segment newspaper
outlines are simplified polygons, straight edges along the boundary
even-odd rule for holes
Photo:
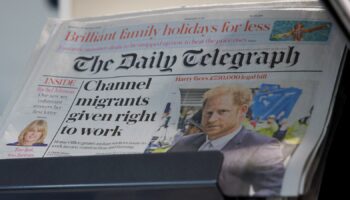
[[[340,74],[344,40],[338,29],[323,9],[317,4],[284,4],[226,5],[206,6],[172,9],[93,18],[60,21],[56,20],[49,21],[42,34],[41,40],[29,64],[32,71],[4,113],[0,135],[0,159],[116,154],[150,153],[217,150],[224,154],[224,161],[219,180],[223,194],[230,196],[296,196],[304,193],[304,180],[320,144],[327,131],[337,79]]]

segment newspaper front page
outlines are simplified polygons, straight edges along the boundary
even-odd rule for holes
[[[344,43],[339,31],[329,18],[326,12],[318,7],[308,9],[263,7],[258,12],[256,9],[226,5],[157,11],[87,19],[50,22],[41,39],[47,43],[35,55],[31,64],[32,72],[5,114],[1,127],[0,159],[69,156],[116,154],[151,153],[218,150],[224,154],[224,161],[219,180],[223,194],[230,196],[295,196],[303,192],[301,184],[306,165],[327,130],[327,121],[341,61]]]

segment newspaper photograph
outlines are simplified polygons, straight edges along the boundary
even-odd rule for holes
[[[184,9],[76,20],[55,21],[48,32],[43,32],[42,39],[47,42],[31,64],[32,72],[9,106],[3,118],[0,135],[0,159],[118,154],[166,153],[196,151],[221,151],[224,156],[219,182],[222,192],[228,196],[296,196],[302,193],[300,186],[306,163],[326,132],[327,120],[340,67],[344,43],[339,31],[325,11],[317,6],[313,9],[287,9],[267,8],[257,11],[250,9],[238,11],[236,7],[226,5]]]

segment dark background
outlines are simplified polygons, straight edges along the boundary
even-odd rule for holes
[[[350,88],[349,81],[350,53],[348,52],[345,62],[338,95],[333,116],[333,122],[332,127],[333,131],[328,139],[326,146],[328,149],[328,155],[325,156],[324,170],[322,174],[321,184],[318,200],[339,199],[346,199],[348,182],[349,168],[347,168],[349,159],[350,156],[348,154],[350,145],[348,137],[348,127],[350,127],[350,122],[348,114],[350,101],[349,100],[350,96],[349,89]],[[339,26],[347,37],[348,47],[349,48],[350,35],[349,26],[350,20],[348,16],[343,14],[348,12],[344,7],[336,5],[340,2],[331,0],[324,0],[322,1],[335,20],[337,21]]]
[[[350,125],[349,113],[348,113],[350,101],[349,100],[350,95],[349,90],[350,87],[349,82],[350,53],[348,53],[347,58],[345,62],[344,69],[342,77],[334,113],[333,116],[333,123],[331,127],[334,131],[332,131],[328,140],[326,144],[326,152],[328,147],[328,153],[325,157],[324,170],[319,193],[319,200],[339,199],[343,199],[348,195],[347,191],[348,181],[348,177],[350,169],[347,164],[350,160],[349,151],[350,144],[348,139],[350,134],[348,133]]]

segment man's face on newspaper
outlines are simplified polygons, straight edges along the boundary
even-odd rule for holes
[[[237,129],[240,125],[245,110],[245,106],[241,106],[233,104],[233,97],[229,94],[224,94],[218,96],[212,97],[207,99],[203,109],[202,122],[201,122],[205,132],[208,136],[209,139],[216,139],[231,133]]]

